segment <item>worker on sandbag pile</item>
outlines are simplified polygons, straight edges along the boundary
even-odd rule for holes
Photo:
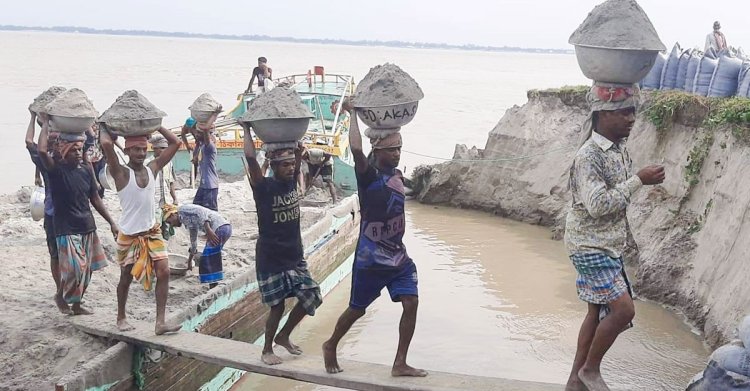
[[[157,131],[167,140],[168,146],[159,157],[146,164],[148,140],[146,136],[125,137],[125,153],[128,157],[128,163],[122,166],[114,149],[114,142],[107,131],[102,131],[100,137],[102,148],[107,160],[108,168],[114,180],[122,211],[119,225],[120,231],[117,240],[117,260],[121,271],[117,291],[117,300],[118,304],[116,325],[121,332],[134,329],[126,320],[126,305],[131,283],[134,278],[141,282],[146,291],[150,291],[156,276],[156,313],[155,334],[159,335],[177,331],[182,327],[178,324],[168,324],[165,319],[166,305],[169,289],[170,273],[167,248],[161,232],[161,221],[156,221],[156,202],[155,198],[156,176],[175,155],[180,145],[178,138],[170,131],[162,127]]]
[[[337,201],[337,196],[335,187],[333,181],[333,156],[318,148],[308,148],[303,154],[303,158],[307,164],[308,168],[308,173],[304,182],[307,188],[311,187],[314,180],[320,175],[328,188],[331,196],[332,201],[335,205]],[[305,194],[305,188],[301,193]]]
[[[407,376],[422,377],[427,375],[426,371],[407,365],[407,354],[415,330],[418,304],[418,281],[416,265],[408,255],[402,240],[405,232],[405,201],[403,175],[397,168],[400,159],[402,140],[398,132],[379,138],[372,138],[372,160],[364,154],[357,118],[350,103],[345,101],[344,109],[350,112],[352,120],[349,135],[350,148],[354,158],[361,212],[360,232],[353,265],[351,295],[349,305],[338,320],[332,335],[323,345],[324,363],[327,372],[333,374],[343,371],[338,363],[336,350],[339,342],[355,322],[364,315],[366,310],[379,296],[383,288],[387,288],[392,301],[401,303],[403,309],[399,330],[398,346],[391,372],[392,376]]]
[[[300,171],[302,147],[299,143],[296,148],[268,151],[266,157],[270,162],[273,176],[265,177],[258,162],[251,130],[245,123],[240,122],[245,129],[244,142],[244,151],[248,165],[249,177],[257,210],[259,234],[256,245],[256,271],[262,303],[271,308],[265,326],[265,339],[261,360],[268,365],[276,365],[283,362],[273,351],[273,342],[284,347],[290,354],[297,355],[302,353],[299,347],[291,342],[290,335],[305,315],[313,316],[322,302],[322,295],[318,284],[312,277],[307,267],[301,235],[299,202],[300,198],[296,179]],[[298,299],[282,329],[276,333],[285,308],[285,299],[293,297]]]
[[[79,134],[61,133],[58,137],[55,152],[49,152],[49,118],[47,114],[40,112],[39,117],[43,126],[38,141],[38,155],[48,175],[54,209],[53,228],[55,236],[60,281],[55,300],[61,312],[76,315],[87,315],[93,313],[82,306],[82,300],[94,272],[108,265],[108,261],[96,231],[96,224],[89,205],[92,205],[109,224],[113,235],[117,236],[118,228],[98,194],[98,187],[91,168],[84,162],[83,151],[85,137],[83,131]]]
[[[720,31],[721,25],[719,21],[715,21],[713,24],[713,31],[706,36],[706,41],[704,51],[708,53],[709,49],[713,49],[715,53],[719,53],[719,52],[728,48],[727,40],[724,34]]]
[[[664,182],[665,174],[663,166],[650,165],[633,174],[631,158],[624,144],[635,122],[639,91],[637,85],[616,85],[595,83],[587,96],[591,109],[590,121],[584,127],[584,142],[576,154],[570,171],[569,184],[572,196],[572,206],[567,215],[565,241],[573,265],[578,273],[576,283],[579,298],[589,306],[580,330],[576,353],[566,390],[585,390],[596,391],[609,390],[600,373],[601,361],[620,333],[630,327],[635,314],[632,290],[623,265],[623,254],[632,239],[626,213],[634,195],[644,185],[655,185]]]

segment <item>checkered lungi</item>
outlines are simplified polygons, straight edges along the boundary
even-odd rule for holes
[[[257,272],[257,279],[261,296],[262,303],[271,307],[275,306],[283,302],[286,298],[297,297],[303,307],[308,315],[313,316],[316,310],[322,303],[322,297],[319,286],[313,279],[308,271],[306,262],[303,261],[294,269],[278,273],[269,273]]]
[[[569,256],[578,274],[576,282],[578,297],[583,301],[594,304],[604,305],[612,302],[627,293],[631,293],[629,281],[625,272],[622,260],[621,258],[613,258],[603,253],[591,253],[587,254],[576,254]]]

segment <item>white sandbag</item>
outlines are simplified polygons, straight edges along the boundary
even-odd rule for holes
[[[668,90],[675,89],[677,82],[677,76],[680,58],[682,53],[679,43],[676,43],[673,48],[668,57],[662,75],[660,85],[660,89],[664,90]]]
[[[685,84],[682,90],[693,93],[695,78],[701,60],[703,56],[699,51],[693,51],[689,59],[685,77]]]
[[[722,55],[719,59],[718,64],[715,70],[709,87],[708,96],[711,97],[727,97],[734,96],[738,87],[738,79],[739,73],[742,67],[742,61],[738,58],[727,55]]]
[[[687,74],[687,70],[692,53],[692,50],[685,50],[681,55],[678,64],[677,78],[676,80],[675,89],[684,90]]]
[[[720,367],[728,371],[734,372],[744,376],[750,376],[750,352],[742,346],[738,346],[734,344],[727,344],[715,350],[710,357],[710,359],[715,361]]]
[[[659,53],[653,66],[650,71],[646,76],[640,83],[642,89],[659,90],[661,83],[661,78],[664,67],[667,60],[667,56],[663,53]]]
[[[709,89],[714,72],[719,61],[705,54],[701,60],[694,80],[693,93],[699,95],[704,96],[708,96]]]
[[[739,336],[745,348],[750,350],[750,314],[741,321],[739,328]]]

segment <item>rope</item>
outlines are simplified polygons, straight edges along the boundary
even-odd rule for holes
[[[535,157],[542,156],[562,151],[571,151],[575,148],[571,147],[563,147],[543,152],[529,155],[514,157],[507,158],[489,159],[455,159],[438,157],[404,150],[401,152],[407,153],[413,155],[445,161],[466,162],[503,162],[512,161],[523,160]]]

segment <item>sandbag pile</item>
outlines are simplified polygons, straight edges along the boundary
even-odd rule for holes
[[[743,390],[750,391],[750,316],[746,316],[741,322],[738,329],[739,338],[715,350],[711,355],[706,370],[694,377],[687,389],[691,391]]]
[[[640,83],[642,89],[661,90],[678,90],[709,97],[750,97],[750,58],[745,57],[741,49],[730,49],[715,53],[712,49],[705,53],[696,49],[682,50],[678,42],[673,48],[669,55],[660,54],[650,72]]]

